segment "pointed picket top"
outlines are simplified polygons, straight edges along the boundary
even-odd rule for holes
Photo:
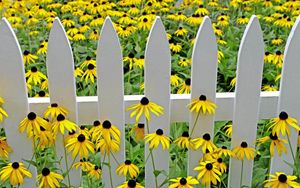
[[[154,132],[158,129],[163,129],[163,133],[166,135],[169,135],[170,118],[170,85],[171,63],[171,58],[169,44],[165,30],[162,21],[158,16],[153,25],[149,35],[145,53],[145,96],[152,102],[156,103],[164,108],[164,114],[158,117],[156,116],[151,116],[151,120],[149,123],[150,134]],[[163,170],[168,173],[169,169],[169,155],[168,151],[157,148],[153,152],[156,168],[156,170]],[[155,187],[153,171],[152,167],[151,160],[148,160],[145,171],[145,187]],[[158,183],[161,184],[165,179],[164,175],[158,175]],[[145,150],[145,159],[149,152],[148,145],[146,145]],[[168,185],[167,183],[162,187],[167,187]]]
[[[191,89],[191,100],[197,99],[202,95],[206,96],[207,100],[209,100],[215,103],[216,91],[217,72],[218,56],[218,51],[216,39],[210,18],[207,16],[205,16],[199,29],[195,40],[195,44],[193,49],[192,60]],[[213,140],[214,130],[214,115],[200,115],[195,126],[193,133],[191,133],[194,124],[197,116],[197,112],[192,112],[194,113],[190,113],[190,133],[192,138],[198,137],[202,137],[206,133],[210,134],[212,140]],[[199,172],[192,170],[197,166],[202,155],[202,152],[199,152],[200,148],[197,151],[189,150],[189,175],[195,175]]]
[[[60,18],[55,18],[52,28],[50,32],[48,44],[47,59],[47,68],[49,89],[50,101],[51,103],[55,103],[68,109],[69,113],[66,118],[73,122],[77,123],[77,111],[76,94],[76,90],[74,72],[74,63],[72,50],[64,29],[59,19]],[[56,142],[56,146],[57,156],[59,160],[62,156],[62,163],[63,169],[65,172],[67,166],[70,168],[65,162],[64,151],[63,138],[59,132]],[[76,187],[80,186],[80,171],[72,170],[70,172],[71,184]],[[69,154],[68,161],[74,161]],[[67,183],[66,178],[64,183]],[[67,132],[64,134],[68,134]]]
[[[255,146],[256,134],[260,100],[261,84],[263,69],[264,48],[263,35],[257,16],[252,16],[247,26],[242,39],[238,55],[237,72],[237,78],[235,94],[234,108],[233,123],[232,148],[240,146],[242,142],[246,142],[248,146],[254,148]],[[240,178],[241,170],[242,162],[239,160],[231,158],[229,170],[230,168],[229,186],[234,187],[240,187]],[[253,160],[249,160],[245,159],[243,163],[243,172],[242,185],[251,186],[253,164]]]
[[[0,96],[5,99],[5,103],[3,107],[10,116],[1,123],[4,127],[8,144],[12,149],[13,152],[10,155],[10,162],[22,162],[26,167],[28,163],[25,162],[24,159],[29,160],[31,159],[33,154],[32,141],[26,137],[26,133],[20,133],[18,130],[18,126],[20,122],[26,117],[29,112],[28,104],[27,91],[25,77],[24,66],[21,49],[18,42],[14,32],[6,18],[2,18],[0,25],[0,92]],[[37,174],[34,165],[30,168],[33,178],[25,178],[24,184],[20,187],[35,187],[36,177]]]
[[[292,28],[285,47],[284,56],[280,86],[280,91],[278,103],[278,114],[284,110],[288,115],[290,117],[296,118],[299,123],[300,119],[300,112],[299,110],[300,102],[299,98],[300,94],[300,83],[299,81],[300,77],[299,73],[300,67],[299,61],[300,57],[299,48],[300,50],[300,16],[298,16],[297,20]],[[287,149],[287,154],[283,153],[280,157],[277,152],[276,152],[272,160],[270,173],[275,175],[275,172],[283,172],[289,175],[293,175],[293,169],[292,167],[294,164],[292,153],[288,144],[284,144]],[[297,142],[298,132],[294,128],[290,127],[291,131],[290,140],[293,152],[296,156],[297,148]],[[286,136],[279,135],[279,137],[288,140]]]
[[[96,62],[97,60],[97,77],[98,109],[98,113],[100,118],[100,122],[108,120],[114,125],[118,127],[121,132],[121,140],[120,151],[115,156],[119,162],[125,161],[125,129],[124,104],[123,97],[124,93],[123,78],[123,68],[122,53],[120,43],[112,22],[110,18],[111,17],[107,17],[102,28],[98,45]],[[116,174],[115,170],[112,171],[113,179],[113,187],[116,187],[124,182],[125,178],[121,177]],[[109,170],[107,166],[102,166],[103,170],[103,179],[106,187],[110,186]],[[112,169],[116,169],[118,165],[115,161],[111,159],[111,163]],[[108,157],[106,155],[106,162],[108,161]]]

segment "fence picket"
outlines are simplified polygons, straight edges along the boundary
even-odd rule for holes
[[[55,18],[49,37],[47,57],[47,68],[49,88],[50,102],[55,103],[68,109],[69,113],[67,117],[70,121],[77,123],[77,111],[76,94],[76,90],[74,74],[74,64],[72,50],[64,29],[59,19]],[[59,133],[56,140],[56,146],[57,158],[62,160],[62,167],[63,171],[66,171],[66,167],[70,168],[70,166],[73,160],[70,155],[67,156],[67,160],[68,164],[66,162],[64,153],[63,136]],[[79,170],[72,169],[70,172],[70,176],[71,184],[76,187],[80,186],[81,182],[81,174]],[[67,183],[67,176],[65,179],[65,183]]]
[[[209,100],[215,103],[216,91],[217,72],[218,52],[216,40],[210,19],[206,16],[203,21],[199,29],[195,40],[195,44],[193,50],[192,58],[191,91],[191,100],[197,99],[202,95],[206,96],[208,100]],[[209,133],[211,137],[211,140],[213,140],[214,130],[214,115],[204,115],[200,114],[199,118],[195,126],[195,130],[191,136],[193,138],[197,137],[202,137],[204,134]],[[200,158],[202,157],[202,152],[200,147],[197,151],[189,150],[189,175],[195,175],[199,172],[193,170],[199,163]],[[196,120],[197,113],[192,112],[190,115],[189,129],[191,130]]]
[[[299,110],[300,102],[299,98],[300,94],[300,90],[299,73],[300,67],[299,63],[300,55],[299,51],[300,47],[300,17],[298,17],[291,31],[286,44],[284,55],[284,61],[282,71],[282,75],[280,85],[280,91],[278,103],[278,112],[277,116],[282,111],[287,112],[289,116],[295,118],[300,122],[300,115]],[[290,175],[294,172],[292,167],[294,164],[292,153],[290,148],[288,144],[284,144],[287,149],[287,154],[283,153],[279,158],[277,150],[273,159],[272,158],[270,173],[275,175],[275,172],[284,172]],[[297,139],[298,133],[295,129],[290,127],[291,131],[290,139],[293,153],[296,154],[297,150]],[[288,140],[287,137],[283,137],[283,139]],[[286,162],[288,160],[289,164]]]
[[[250,147],[255,148],[256,135],[259,107],[259,103],[261,88],[262,73],[263,69],[264,46],[263,37],[258,18],[256,16],[252,16],[247,26],[242,39],[238,55],[237,72],[237,78],[235,96],[234,107],[232,141],[231,144],[233,148],[240,146],[242,142],[247,142],[249,148]],[[231,157],[229,171],[229,187],[240,187],[240,181],[242,162]],[[251,186],[253,162],[253,160],[248,160],[244,160],[243,170],[242,185]]]
[[[105,20],[100,36],[98,44],[97,55],[96,62],[97,60],[97,80],[98,88],[97,86],[98,100],[98,112],[101,122],[106,120],[110,121],[113,125],[117,126],[121,133],[121,141],[120,152],[115,155],[116,159],[121,163],[125,161],[125,132],[124,109],[124,104],[123,97],[124,93],[123,78],[123,65],[121,48],[118,37],[111,20],[108,16]],[[116,187],[122,183],[126,179],[117,175],[115,171],[118,165],[112,158],[111,162],[113,181],[113,187]],[[103,179],[105,183],[105,187],[109,187],[110,183],[109,170],[107,166],[103,166]],[[106,161],[108,159],[106,156]]]
[[[169,135],[170,127],[170,84],[171,64],[171,60],[168,39],[164,27],[160,18],[156,17],[153,25],[149,35],[145,53],[145,96],[151,101],[156,103],[164,108],[164,114],[158,117],[154,116],[151,116],[151,121],[149,122],[149,126],[150,134],[154,132],[158,129],[162,129],[164,135]],[[164,170],[168,175],[169,169],[169,152],[160,147],[153,150],[154,159],[156,167],[156,170]],[[154,180],[153,170],[151,160],[146,163],[145,172],[145,187],[155,187]],[[165,178],[163,174],[158,175],[158,184],[161,184]],[[145,157],[148,156],[149,150],[147,144],[145,147]],[[162,187],[166,187],[169,185],[167,183]]]
[[[7,112],[9,116],[3,123],[6,135],[7,141],[13,152],[10,154],[10,158],[11,162],[23,162],[25,166],[28,166],[28,163],[24,162],[23,159],[29,160],[33,157],[33,152],[32,141],[27,138],[26,133],[20,134],[18,130],[18,126],[21,120],[25,118],[29,112],[28,104],[27,91],[25,79],[24,66],[21,49],[19,45],[18,41],[8,21],[4,17],[0,23],[0,92],[0,96],[4,98],[5,102],[4,107]],[[34,178],[26,178],[23,187],[30,188],[35,187],[36,177],[36,169],[33,165],[29,170],[30,170]]]

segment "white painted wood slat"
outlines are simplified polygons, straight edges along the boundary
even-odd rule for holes
[[[252,16],[247,26],[242,39],[238,55],[237,72],[237,77],[234,106],[233,123],[232,148],[240,146],[242,142],[246,142],[249,147],[255,148],[255,144],[259,107],[259,103],[261,87],[262,74],[263,68],[264,46],[263,37],[258,18],[256,16]],[[240,180],[242,161],[233,158],[230,160],[229,175],[229,187],[240,187]],[[244,159],[242,185],[251,186],[253,162],[253,160]]]
[[[216,38],[212,26],[211,20],[206,16],[203,20],[202,24],[199,28],[195,41],[195,45],[193,49],[192,60],[191,89],[191,101],[194,99],[198,99],[201,95],[205,96],[207,99],[215,103],[217,74],[218,52]],[[214,134],[214,115],[207,115],[200,114],[200,115],[195,126],[194,132],[190,136],[193,138],[197,138],[201,137],[205,134],[209,134],[212,141]],[[189,150],[189,175],[195,175],[199,173],[199,171],[195,171],[193,170],[198,164],[202,156],[202,150],[200,146],[197,151]],[[194,112],[190,114],[190,119],[189,123],[190,135],[198,114]]]
[[[171,59],[168,40],[163,24],[160,18],[156,16],[156,18],[149,35],[145,53],[145,96],[152,102],[156,103],[164,108],[164,114],[158,117],[152,115],[149,124],[150,133],[154,133],[158,129],[163,129],[163,134],[169,136],[170,127],[170,85],[171,63]],[[168,174],[169,168],[169,154],[168,150],[164,150],[160,147],[153,150],[153,152],[156,170],[162,171],[163,170]],[[150,158],[146,164],[145,171],[145,187],[155,187],[154,180],[153,170]],[[162,173],[158,177],[158,182],[159,186],[166,178]],[[145,157],[148,156],[149,150],[147,144],[145,147]],[[166,184],[161,187],[168,187],[168,184]]]
[[[52,28],[50,32],[48,47],[47,58],[47,68],[49,88],[50,102],[55,103],[68,109],[69,113],[66,118],[71,121],[77,123],[77,111],[76,94],[76,90],[74,74],[74,66],[73,55],[72,50],[64,29],[59,19],[55,18]],[[56,143],[57,158],[61,159],[63,171],[66,171],[67,163],[66,165],[64,154],[63,136],[58,132]],[[80,186],[81,182],[81,172],[73,168],[70,172],[71,185],[76,187]],[[67,158],[68,167],[69,169],[73,159],[70,154]],[[67,178],[66,176],[64,182],[67,183]],[[65,134],[68,134],[67,130]]]
[[[300,102],[299,98],[300,94],[300,73],[299,75],[300,65],[299,63],[300,55],[299,51],[300,47],[300,17],[298,17],[291,31],[286,44],[284,55],[284,61],[282,71],[282,75],[280,85],[280,91],[278,103],[278,113],[276,116],[282,111],[285,111],[289,116],[297,119],[299,125],[300,117],[300,109],[299,111]],[[294,164],[291,150],[288,144],[285,145],[287,149],[288,153],[283,155],[279,157],[277,152],[272,160],[270,173],[275,175],[275,172],[282,172],[292,175],[294,169],[289,166]],[[290,127],[291,131],[290,139],[293,153],[296,154],[297,150],[297,142],[298,132],[294,128]],[[287,136],[283,137],[279,135],[280,138],[287,140]]]
[[[0,23],[0,92],[0,96],[5,99],[5,103],[3,106],[9,116],[8,118],[4,120],[3,124],[9,146],[11,147],[13,151],[10,155],[10,162],[23,162],[25,166],[28,166],[28,163],[24,162],[23,159],[30,160],[33,155],[33,151],[32,140],[27,139],[26,132],[22,134],[19,133],[18,128],[19,123],[26,117],[29,112],[28,105],[27,91],[25,79],[24,66],[21,50],[17,39],[8,21],[4,17]],[[31,165],[30,171],[34,177],[30,179],[26,178],[24,183],[22,187],[30,188],[35,187],[36,177],[36,168]]]
[[[124,93],[123,78],[123,65],[121,48],[118,37],[111,20],[108,16],[105,20],[100,36],[101,36],[98,43],[97,56],[96,60],[97,62],[97,80],[98,88],[97,86],[98,100],[98,114],[101,123],[106,120],[110,121],[113,125],[117,126],[121,133],[121,140],[120,151],[115,155],[117,160],[121,163],[125,161],[125,132],[124,109],[124,104],[123,97]],[[118,176],[115,171],[118,165],[113,159],[111,156],[111,164],[113,180],[113,187],[116,187],[125,181],[124,177]],[[110,183],[109,172],[108,166],[103,166],[103,174],[102,176],[106,187],[110,187]],[[106,162],[108,161],[108,157],[105,158]]]

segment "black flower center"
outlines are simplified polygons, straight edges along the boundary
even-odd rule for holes
[[[75,130],[74,130],[70,132],[69,131],[69,135],[74,135],[75,134]]]
[[[80,134],[77,138],[78,141],[80,142],[84,142],[85,140],[85,136],[82,134]]]
[[[93,125],[95,126],[99,126],[101,124],[100,121],[96,120],[97,121],[94,121]]]
[[[36,114],[34,112],[30,112],[27,116],[28,119],[31,120],[35,120],[36,118]]]
[[[42,173],[43,176],[46,176],[50,174],[50,170],[47,168],[43,168]]]
[[[29,56],[29,51],[25,50],[23,53],[23,55],[27,56],[28,54]]]
[[[276,55],[281,55],[282,53],[280,51],[276,51]]]
[[[105,120],[102,125],[104,126],[102,127],[108,129],[111,128],[111,124],[110,121],[106,120]]]
[[[205,166],[207,170],[212,170],[213,169],[213,165],[211,163],[207,163],[209,164],[205,164],[207,165]]]
[[[12,166],[14,169],[18,169],[19,167],[19,163],[18,162],[14,162],[13,164],[12,162]]]
[[[156,132],[157,135],[163,135],[163,130],[161,129],[157,129]]]
[[[134,188],[136,187],[136,181],[134,180],[129,180],[127,184],[129,186],[127,187]]]
[[[140,124],[139,122],[138,127],[139,128],[144,128],[144,124]]]
[[[270,55],[270,52],[265,52],[266,57],[267,56]]]
[[[186,131],[182,133],[182,137],[189,137],[189,133]]]
[[[143,22],[147,22],[148,20],[149,19],[145,18],[144,17]]]
[[[41,97],[45,97],[46,93],[43,91],[39,91],[38,95]]]
[[[186,185],[187,181],[185,178],[181,178],[180,181],[181,186],[182,185]]]
[[[280,112],[279,116],[280,120],[284,120],[288,119],[288,114],[286,112],[282,111],[283,112]]]
[[[40,131],[45,131],[46,129],[42,126],[40,126]]]
[[[126,160],[124,163],[127,165],[130,165],[131,163],[131,161],[130,160]]]
[[[223,159],[221,158],[219,158],[217,159],[218,163],[222,163],[223,161]]]
[[[53,103],[52,102],[51,107],[58,107],[58,104],[57,103]]]
[[[287,176],[285,174],[281,174],[278,176],[278,180],[282,183],[286,183],[287,179]]]
[[[227,149],[227,147],[226,146],[222,146],[222,149]]]
[[[185,84],[189,86],[191,85],[191,79],[189,78],[185,80]]]
[[[60,113],[57,117],[57,121],[61,121],[65,120],[65,116],[61,114]]]
[[[91,58],[92,57],[88,56],[86,58],[87,61],[91,60]]]
[[[80,127],[81,130],[84,130],[85,128],[84,124],[83,126],[82,124]]]
[[[144,105],[148,105],[149,103],[149,99],[147,97],[143,97],[140,101],[141,104]]]
[[[88,69],[90,70],[92,70],[96,67],[92,64],[88,64]]]
[[[270,139],[274,140],[278,140],[278,137],[275,132],[274,136],[272,133],[269,135]]]
[[[203,139],[207,141],[210,141],[211,138],[209,133],[207,133],[203,135]]]
[[[207,99],[205,95],[200,95],[199,100],[204,101],[208,100]]]
[[[36,71],[37,73],[37,68],[33,66],[31,69],[31,72],[35,73]]]
[[[247,142],[242,142],[240,146],[243,148],[247,148],[248,146]]]
[[[134,54],[133,53],[129,53],[128,57],[130,58],[134,58]]]
[[[95,165],[94,168],[94,170],[98,170],[99,168],[99,167]]]

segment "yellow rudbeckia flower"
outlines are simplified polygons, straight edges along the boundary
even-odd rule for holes
[[[50,168],[43,168],[42,171],[42,173],[38,175],[38,179],[40,183],[39,188],[45,187],[49,188],[50,187],[60,187],[60,185],[59,181],[63,180],[63,176],[54,172],[52,172],[48,169]]]
[[[265,183],[264,187],[279,188],[289,188],[287,187],[299,188],[300,186],[300,184],[295,181],[297,178],[297,176],[292,176],[284,174],[286,173],[280,172],[276,172],[276,175],[274,175],[270,174],[271,179],[266,180]]]
[[[237,147],[233,149],[233,152],[236,158],[240,160],[244,160],[246,156],[247,160],[254,159],[255,155],[255,149],[250,147],[249,148],[247,143],[243,141],[240,146],[237,146]]]
[[[169,184],[169,188],[190,188],[194,187],[194,185],[200,184],[198,183],[200,182],[191,176],[186,177],[188,178],[181,177],[174,179],[169,180],[173,183],[170,186]]]
[[[269,128],[270,130],[272,127],[272,134],[275,135],[280,135],[280,132],[284,137],[287,133],[288,137],[290,134],[290,130],[289,126],[293,127],[294,128],[299,131],[300,131],[300,128],[298,124],[297,125],[297,120],[291,117],[289,117],[287,113],[283,111],[281,111],[278,117],[272,119],[270,123],[271,124]]]
[[[4,182],[9,179],[10,184],[14,186],[20,185],[24,183],[24,177],[26,176],[30,178],[32,177],[32,175],[25,167],[23,163],[15,162],[7,164],[5,167],[4,166],[1,170],[0,173],[0,178],[2,182]]]
[[[169,149],[171,140],[169,140],[171,139],[163,134],[163,130],[161,129],[157,129],[155,133],[149,134],[145,136],[145,139],[146,143],[149,143],[149,147],[150,149],[154,148],[153,149],[157,148],[160,144],[162,145],[162,149]]]
[[[207,99],[208,98],[204,95],[201,95],[199,98],[195,99],[193,99],[191,103],[188,105],[191,112],[195,112],[199,113],[199,112],[203,114],[214,114],[215,112],[215,108],[217,107],[214,103]]]
[[[150,102],[148,98],[147,97],[143,97],[138,104],[134,104],[132,105],[127,108],[127,111],[132,110],[131,114],[130,115],[131,118],[135,116],[136,116],[136,122],[138,122],[141,116],[144,115],[147,121],[150,121],[150,113],[152,113],[158,116],[162,114],[163,114],[163,108],[155,103],[154,102]]]
[[[118,175],[124,175],[125,177],[129,174],[131,178],[134,178],[138,176],[139,172],[139,171],[138,167],[129,160],[126,160],[125,162],[121,164],[117,167],[116,171]]]

